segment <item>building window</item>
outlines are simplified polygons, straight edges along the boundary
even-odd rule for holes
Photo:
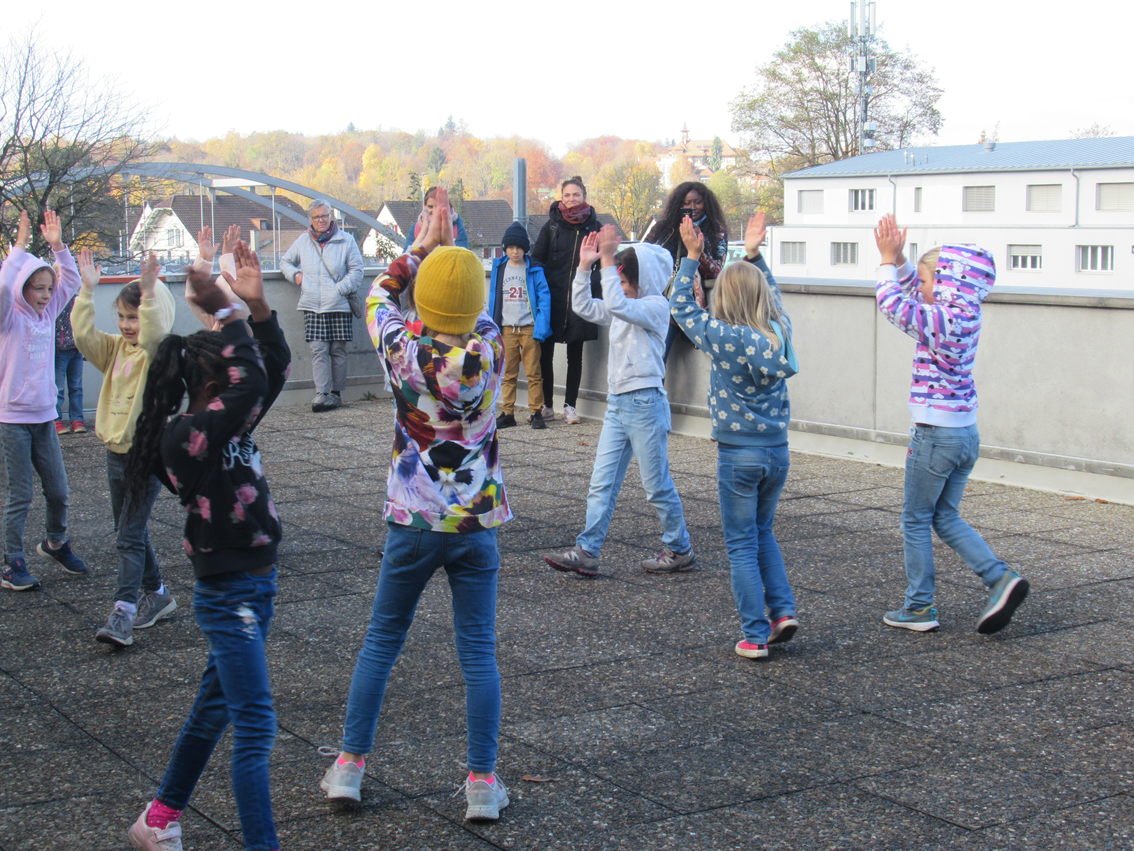
[[[857,255],[858,243],[831,243],[831,265],[857,265],[858,260]]]
[[[963,212],[990,212],[995,210],[995,186],[964,186],[963,191]]]
[[[1114,251],[1113,246],[1085,245],[1076,246],[1077,254],[1077,263],[1076,272],[1109,272],[1114,270]]]
[[[806,214],[819,214],[823,213],[823,190],[799,190],[797,194],[798,196],[798,212]]]
[[[857,211],[873,211],[875,208],[875,189],[850,189],[850,209],[852,212]]]
[[[907,257],[908,261],[912,263],[916,266],[920,258],[920,255],[918,249],[918,244],[911,242],[908,247],[909,248]]]
[[[1096,210],[1106,212],[1129,212],[1134,211],[1134,183],[1098,183],[1097,187]]]
[[[182,235],[180,229],[176,228],[168,228],[166,234],[167,246],[171,248],[182,246]]]
[[[1010,268],[1014,270],[1042,270],[1042,245],[1009,245],[1008,250],[1010,261]]]
[[[806,264],[806,242],[781,242],[781,251],[780,262],[784,264]]]
[[[1061,212],[1062,184],[1044,184],[1042,185],[1027,185],[1027,211],[1044,212]]]
[[[922,187],[914,187],[914,212],[919,214],[922,210]]]

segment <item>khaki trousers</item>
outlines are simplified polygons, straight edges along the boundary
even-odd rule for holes
[[[528,401],[531,412],[540,413],[543,403],[543,385],[540,366],[541,344],[533,339],[533,325],[524,326],[506,326],[502,329],[504,342],[505,366],[501,397],[501,411],[505,414],[514,414],[518,376],[521,362],[528,382]]]

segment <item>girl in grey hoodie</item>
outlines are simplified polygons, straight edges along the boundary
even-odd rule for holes
[[[656,558],[644,560],[640,566],[649,573],[669,573],[691,569],[695,561],[680,499],[668,468],[668,435],[671,428],[670,410],[664,387],[664,343],[670,312],[663,291],[671,271],[672,257],[658,245],[640,244],[616,254],[619,243],[617,228],[608,225],[584,238],[580,253],[579,270],[572,287],[572,309],[582,320],[609,327],[607,411],[601,432],[587,500],[586,529],[577,537],[576,546],[566,552],[544,557],[551,567],[593,578],[598,573],[599,555],[630,460],[637,457],[648,502],[656,508],[663,527],[663,549]],[[589,269],[595,260],[601,260],[602,299],[591,297]]]

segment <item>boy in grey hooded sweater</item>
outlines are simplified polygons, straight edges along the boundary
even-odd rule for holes
[[[607,412],[604,419],[587,499],[586,526],[571,550],[544,557],[551,567],[589,577],[598,575],[599,555],[630,460],[637,457],[647,501],[656,509],[663,528],[663,548],[657,557],[640,562],[643,570],[652,573],[670,573],[691,569],[696,561],[683,515],[681,502],[668,466],[668,436],[671,426],[669,406],[664,388],[664,342],[669,320],[668,300],[662,295],[672,267],[672,257],[658,245],[640,244],[616,254],[619,243],[618,229],[609,225],[583,239],[578,267],[584,271],[576,276],[572,290],[572,309],[582,320],[609,327]],[[602,299],[591,297],[589,269],[595,260],[601,260]]]

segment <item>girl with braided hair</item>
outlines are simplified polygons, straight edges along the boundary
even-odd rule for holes
[[[237,275],[224,274],[233,292],[247,305],[250,322],[204,269],[193,268],[189,271],[197,308],[220,324],[220,330],[165,337],[150,364],[142,410],[127,461],[127,487],[140,494],[151,472],[178,496],[187,513],[184,541],[197,580],[194,592],[194,614],[208,641],[209,654],[196,701],[178,739],[161,787],[127,833],[132,846],[143,851],[180,851],[180,818],[222,732],[233,724],[232,782],[246,848],[256,851],[279,850],[271,808],[268,765],[276,728],[264,649],[276,593],[276,554],[282,531],[251,433],[282,389],[291,357],[275,315],[266,302],[258,258],[241,240],[234,251]],[[187,395],[188,411],[179,413]]]

